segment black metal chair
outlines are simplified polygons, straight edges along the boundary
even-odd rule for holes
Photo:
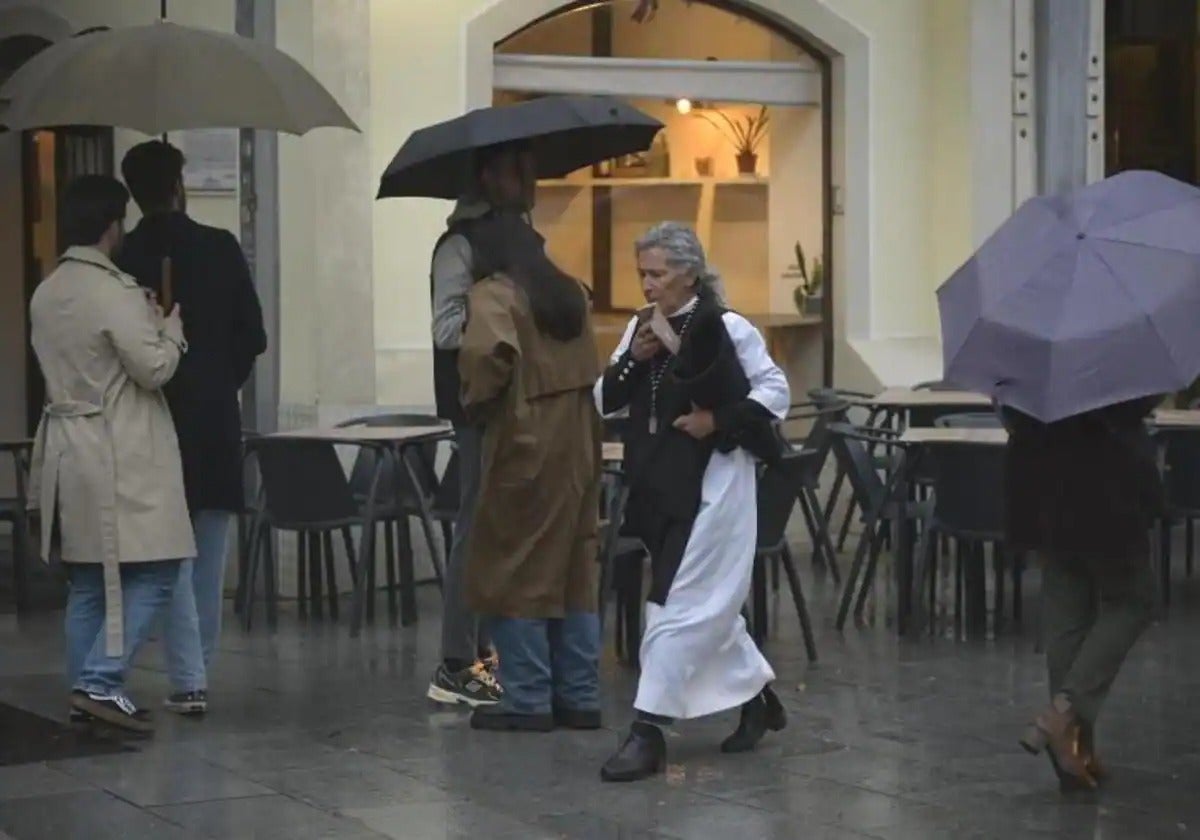
[[[415,586],[430,583],[442,585],[444,573],[444,559],[452,547],[452,532],[446,518],[441,518],[444,554],[440,553],[434,536],[440,481],[435,468],[440,441],[430,441],[404,447],[401,459],[384,462],[375,518],[384,526],[386,575],[389,621],[394,625],[397,618],[397,591],[400,596],[400,622],[406,627],[416,621]],[[417,414],[382,414],[355,418],[339,424],[338,428],[361,426],[406,428],[444,426],[446,422],[434,416]],[[355,500],[364,505],[380,457],[377,449],[366,447],[359,449],[350,474],[350,484]],[[416,581],[409,521],[415,517],[421,525],[433,566],[434,578],[422,581]],[[375,567],[373,562],[367,573],[366,611],[369,619],[374,615]]]
[[[956,631],[961,628],[964,602],[980,609],[968,612],[970,630],[980,630],[986,627],[986,596],[980,597],[985,589],[984,576],[987,543],[993,543],[994,616],[998,625],[1003,614],[1004,580],[1008,556],[1003,544],[1005,537],[1004,495],[1004,447],[966,443],[940,443],[926,449],[920,457],[933,468],[933,510],[920,539],[916,554],[914,617],[913,626],[919,633],[925,626],[925,603],[929,602],[929,615],[936,616],[937,571],[939,536],[951,538],[956,542],[955,599],[954,607]],[[1015,617],[1020,619],[1021,563],[1011,563]],[[946,417],[945,427],[965,427],[983,419],[954,421]]]
[[[1002,428],[1002,421],[995,413],[978,412],[942,415],[936,419],[934,425],[940,428],[970,428],[983,429]]]
[[[1159,429],[1157,433],[1160,443],[1163,447],[1164,481],[1167,509],[1161,525],[1160,555],[1159,564],[1161,597],[1165,606],[1170,603],[1170,594],[1172,551],[1172,527],[1175,522],[1183,522],[1185,529],[1185,561],[1187,575],[1192,575],[1194,546],[1194,521],[1200,517],[1200,430],[1188,429]]]
[[[29,566],[34,550],[34,542],[32,536],[32,519],[27,506],[27,493],[30,465],[31,447],[22,444],[8,446],[13,466],[16,494],[12,497],[0,498],[0,522],[8,522],[12,530],[12,583],[15,609],[20,613],[30,609]]]
[[[804,453],[798,469],[797,496],[812,541],[814,565],[828,567],[836,585],[840,585],[842,580],[835,547],[830,536],[830,521],[833,511],[831,506],[822,506],[819,493],[822,475],[832,450],[833,440],[830,428],[833,424],[846,422],[849,404],[841,401],[827,401],[794,404],[790,409],[785,424],[800,422],[810,425],[805,436],[788,435],[789,441]],[[836,497],[831,495],[830,505]]]
[[[943,406],[913,406],[908,409],[908,425],[915,427],[929,427],[937,424],[938,419],[948,415],[961,413],[961,409]],[[955,387],[939,380],[920,382],[912,387],[914,391],[923,391],[942,392],[959,390]],[[917,479],[923,478],[927,483],[933,478],[929,474]]]
[[[249,455],[248,441],[260,437],[260,433],[252,430],[242,429],[242,446],[243,484],[245,500],[241,510],[237,512],[237,533],[238,547],[237,584],[234,601],[234,614],[241,615],[245,605],[246,587],[250,553],[252,549],[251,540],[253,525],[261,513],[263,492],[261,478],[257,472],[257,461]]]
[[[345,546],[356,598],[352,627],[356,631],[361,612],[363,570],[373,561],[375,545],[373,506],[369,503],[365,507],[356,499],[333,444],[328,442],[284,437],[261,437],[247,441],[248,454],[257,462],[262,481],[262,508],[251,527],[249,558],[242,611],[243,625],[248,631],[251,627],[256,579],[261,567],[266,595],[268,623],[274,628],[277,614],[277,593],[271,531],[287,531],[299,534],[298,561],[307,561],[318,539],[323,543],[330,612],[335,620],[338,615],[338,596],[334,566],[332,534],[340,532]],[[316,560],[306,566],[315,611],[321,600],[321,570]],[[362,528],[357,558],[350,529]],[[392,457],[385,445],[361,445],[376,450],[381,457]],[[371,490],[378,496],[380,477],[378,472]],[[300,603],[304,604],[303,580],[299,580]]]
[[[906,501],[901,495],[909,466],[906,447],[899,440],[899,433],[884,429],[866,428],[839,423],[829,427],[834,439],[833,451],[853,490],[858,507],[862,511],[863,531],[856,549],[853,564],[844,585],[836,620],[836,627],[842,631],[857,587],[856,618],[861,618],[876,569],[886,525],[904,526],[925,520],[929,514],[931,506],[927,501]],[[884,453],[893,466],[888,474],[882,478],[872,450]]]
[[[880,428],[888,418],[885,411],[870,402],[871,396],[863,392],[830,388],[818,388],[809,391],[809,398],[821,409],[833,409],[840,405],[844,407],[844,416],[832,418],[836,421],[864,428]],[[852,492],[834,543],[837,552],[844,550],[858,504]],[[839,462],[835,473],[835,477],[825,504],[827,516],[832,518],[846,481],[846,474]],[[878,453],[872,445],[869,449],[878,469],[885,475],[895,468],[895,453],[885,450]]]
[[[785,572],[801,628],[809,662],[818,660],[812,626],[800,578],[788,545],[786,529],[797,498],[803,498],[815,456],[811,451],[801,450],[786,454],[780,461],[761,469],[757,485],[757,542],[751,590],[750,629],[755,640],[761,647],[768,634],[768,567],[777,562]]]

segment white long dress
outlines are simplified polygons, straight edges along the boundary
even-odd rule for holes
[[[681,561],[664,604],[646,604],[646,626],[640,650],[641,671],[635,709],[652,714],[681,719],[696,718],[740,706],[758,694],[776,675],[749,635],[741,611],[749,595],[756,544],[756,468],[754,458],[740,447],[729,453],[714,452],[704,474],[700,507]],[[789,386],[782,370],[774,363],[758,330],[742,316],[728,311],[722,318],[751,387],[749,397],[782,420],[790,404]],[[612,358],[613,364],[627,351],[638,323],[632,320]],[[602,412],[602,378],[593,391]]]

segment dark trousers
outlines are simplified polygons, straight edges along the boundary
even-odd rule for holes
[[[1097,560],[1047,558],[1043,568],[1042,607],[1047,664],[1052,695],[1067,694],[1078,715],[1093,724],[1127,654],[1149,623],[1152,609],[1154,585],[1147,554],[1143,555],[1123,569]]]
[[[455,430],[459,468],[460,505],[453,529],[453,543],[448,556],[443,585],[442,653],[443,659],[454,659],[469,663],[474,661],[479,649],[488,645],[485,630],[478,618],[466,605],[465,580],[467,557],[467,540],[473,522],[481,478],[482,432],[480,428],[471,426],[458,426]]]

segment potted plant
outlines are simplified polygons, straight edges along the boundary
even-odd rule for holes
[[[794,247],[797,264],[797,270],[800,276],[800,283],[794,288],[794,300],[800,315],[820,314],[819,301],[823,287],[824,271],[822,260],[814,257],[811,262],[807,259],[801,243],[797,242]],[[814,309],[810,304],[814,302],[819,303]]]
[[[723,121],[724,127],[704,113],[696,113],[699,117],[705,120],[732,143],[737,154],[737,164],[739,175],[753,175],[757,172],[758,149],[766,134],[769,123],[769,117],[766,106],[761,106],[757,114],[734,119],[718,110],[713,112]]]

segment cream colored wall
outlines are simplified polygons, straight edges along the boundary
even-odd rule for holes
[[[927,234],[930,250],[929,294],[926,299],[934,334],[940,336],[934,290],[969,257],[973,249],[974,227],[971,74],[971,5],[958,0],[933,0],[927,31],[931,53],[929,90],[931,95],[928,164],[932,177]]]
[[[829,0],[821,14],[839,16],[838,31],[863,33],[868,43],[865,62],[869,76],[869,133],[863,159],[852,156],[860,137],[845,139],[852,154],[839,165],[869,170],[869,207],[847,206],[847,213],[869,214],[868,242],[853,240],[843,218],[834,224],[841,241],[837,271],[845,271],[850,250],[866,251],[865,294],[841,287],[838,294],[839,371],[864,384],[867,377],[890,384],[937,376],[936,317],[933,290],[970,248],[971,186],[969,67],[965,59],[969,41],[969,3],[958,0]],[[464,26],[496,3],[481,0],[407,0],[403,3],[372,3],[373,159],[379,172],[412,129],[460,113],[466,102],[468,56],[464,53]],[[437,201],[394,200],[378,203],[375,215],[376,323],[379,360],[379,397],[382,402],[417,403],[428,400],[428,255],[449,207]],[[786,17],[813,4],[799,0],[759,0],[764,10]],[[867,313],[847,314],[859,301]],[[491,58],[472,57],[475,68]],[[861,66],[840,71],[851,77]],[[848,113],[859,106],[852,101],[844,106]],[[837,274],[834,284],[849,282]]]

